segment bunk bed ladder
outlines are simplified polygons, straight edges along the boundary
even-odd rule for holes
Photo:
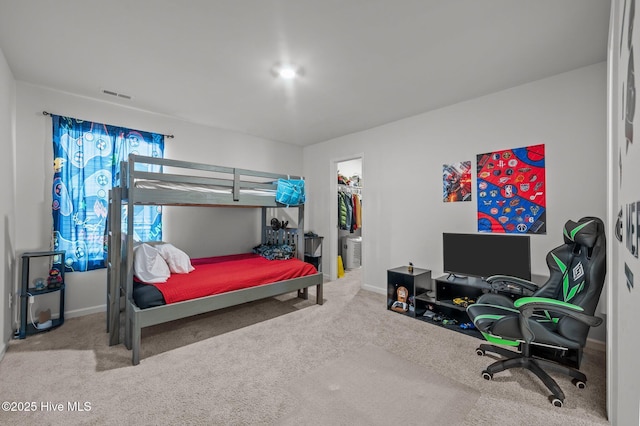
[[[121,292],[120,288],[121,252],[121,188],[115,187],[110,192],[110,199],[108,219],[107,224],[108,238],[107,277],[107,331],[109,334],[109,345],[112,346],[118,344],[120,339],[120,304]]]
[[[133,308],[134,304],[133,297],[133,252],[134,218],[135,206],[137,199],[134,195],[135,191],[129,190],[135,187],[134,179],[133,175],[136,169],[135,164],[136,156],[130,154],[129,161],[125,163],[121,163],[121,182],[126,182],[125,189],[126,193],[122,194],[126,198],[127,210],[127,227],[126,234],[122,240],[124,247],[121,247],[122,255],[120,265],[120,288],[125,296],[125,336],[124,343],[126,348],[132,350],[132,340],[137,334],[138,338],[137,343],[132,351],[135,365],[139,362],[139,342],[140,330],[137,326],[138,317]]]
[[[304,235],[304,205],[300,205],[298,208],[298,227],[296,237],[297,237],[296,246],[296,254],[298,259],[304,261],[304,252],[305,248]],[[300,298],[307,300],[309,296],[308,295],[308,287],[302,288],[304,289],[299,289],[297,293]]]

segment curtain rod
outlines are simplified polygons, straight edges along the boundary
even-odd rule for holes
[[[173,139],[174,137],[174,135],[172,134],[164,134],[166,135],[162,135],[166,138]],[[52,114],[46,111],[43,111],[42,114],[46,116],[48,116],[52,115]]]

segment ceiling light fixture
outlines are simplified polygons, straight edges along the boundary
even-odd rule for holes
[[[302,68],[292,64],[287,64],[277,63],[271,70],[271,72],[274,76],[284,80],[292,80],[304,74]]]

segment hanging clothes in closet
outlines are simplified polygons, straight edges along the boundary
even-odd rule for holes
[[[360,194],[354,192],[353,197],[354,214],[353,221],[354,224],[353,229],[354,231],[362,227],[362,202]]]
[[[353,233],[356,230],[361,228],[362,224],[362,201],[360,195],[356,193],[351,194],[351,190],[342,188],[338,193],[338,224],[340,229],[349,231]]]
[[[347,193],[343,191],[338,191],[338,212],[339,216],[338,220],[339,228],[343,230],[351,230],[352,221],[353,215],[353,206],[351,196]]]
[[[339,229],[347,230],[347,208],[345,198],[343,193],[339,191],[338,194],[338,223]]]

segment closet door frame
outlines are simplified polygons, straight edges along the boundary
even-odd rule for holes
[[[329,271],[329,278],[332,282],[337,279],[338,236],[337,204],[338,182],[337,184],[338,164],[347,161],[360,159],[362,163],[361,176],[363,182],[366,182],[365,171],[365,157],[364,153],[356,153],[351,155],[332,159],[330,162],[330,181],[329,183],[330,193],[333,197],[333,202],[329,203],[330,232],[325,238],[326,245],[324,246],[327,254],[326,259],[329,263],[324,262],[323,269]],[[362,262],[362,275],[364,278],[364,270],[367,264],[364,260],[366,251],[365,225],[366,221],[366,208],[362,208],[362,231],[361,229],[362,242],[361,248],[362,252],[361,256]],[[364,200],[364,194],[366,190],[366,184],[361,191]]]

